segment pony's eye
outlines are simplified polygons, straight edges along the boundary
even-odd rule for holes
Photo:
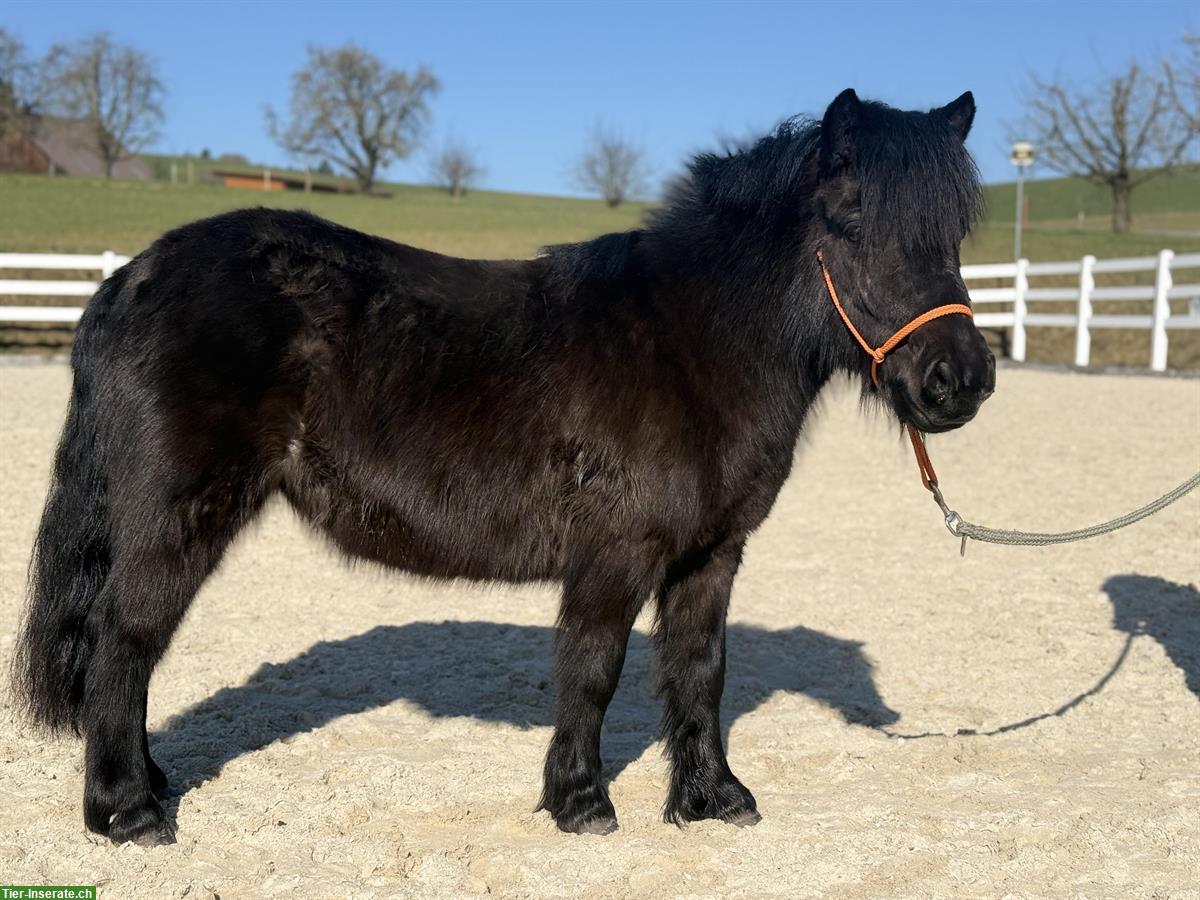
[[[843,233],[846,239],[856,244],[861,242],[863,234],[861,225],[854,223],[850,223],[843,229]]]

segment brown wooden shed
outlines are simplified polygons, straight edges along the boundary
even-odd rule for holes
[[[95,148],[92,124],[85,120],[80,120],[43,116],[32,120],[27,128],[0,139],[0,172],[19,172],[33,174],[61,174],[96,177],[105,175],[104,161]],[[127,156],[113,165],[113,178],[140,180],[150,180],[153,174],[143,160],[136,156]]]
[[[219,178],[226,188],[265,191],[304,190],[308,187],[312,192],[335,193],[354,193],[353,188],[346,185],[313,179],[308,179],[299,175],[277,173],[268,168],[257,171],[213,169],[211,173],[214,177]]]

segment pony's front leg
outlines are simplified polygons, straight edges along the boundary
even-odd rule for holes
[[[664,737],[671,768],[670,786],[663,819],[678,824],[711,817],[739,825],[755,824],[760,819],[753,796],[730,771],[723,748],[719,711],[724,684],[726,615],[732,583],[741,559],[742,539],[682,560],[670,568],[658,596],[657,620],[654,638],[658,654],[658,691],[664,702]]]
[[[617,829],[616,815],[601,776],[600,739],[603,717],[618,683],[632,626],[650,588],[649,583],[618,563],[599,564],[593,561],[566,577],[556,637],[556,679],[555,730],[545,762],[543,792],[537,808],[549,811],[560,829],[567,832],[605,834]]]

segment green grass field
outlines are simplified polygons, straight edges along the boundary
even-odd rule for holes
[[[1025,193],[1028,204],[1028,216],[1031,222],[1070,221],[1073,225],[1082,210],[1086,228],[1106,229],[1110,227],[1111,196],[1107,188],[1079,177],[1027,180]],[[1174,172],[1153,177],[1134,191],[1135,218],[1138,212],[1155,216],[1170,211],[1189,211],[1200,216],[1200,163],[1180,167]],[[986,190],[989,220],[1012,224],[1015,211],[1015,183],[990,185]]]
[[[548,243],[578,240],[604,232],[634,227],[642,214],[642,207],[628,205],[612,211],[597,201],[476,191],[457,201],[442,191],[427,187],[394,186],[391,199],[318,193],[237,191],[214,185],[173,185],[162,182],[106,182],[102,180],[0,175],[0,248],[10,251],[51,252],[95,252],[106,249],[128,254],[139,252],[164,231],[185,222],[237,208],[260,205],[307,209],[350,227],[446,253],[480,257],[527,257]]]
[[[528,257],[545,245],[636,227],[647,209],[645,204],[629,204],[612,211],[596,200],[478,191],[456,201],[434,187],[386,185],[393,195],[387,199],[335,194],[233,190],[209,183],[129,182],[0,174],[0,252],[139,252],[165,230],[188,221],[241,207],[257,205],[304,208],[348,226],[440,252],[471,257]],[[1153,180],[1135,194],[1135,234],[1115,235],[1108,231],[1104,191],[1069,178],[1027,184],[1031,222],[1025,233],[1023,254],[1034,260],[1076,259],[1089,252],[1100,258],[1154,254],[1165,246],[1180,252],[1200,252],[1200,166],[1170,177]],[[962,246],[963,263],[1007,261],[1012,255],[1012,185],[999,185],[988,188],[988,216]],[[1094,363],[1144,365],[1148,359],[1149,332],[1098,332],[1094,342]],[[1058,328],[1030,331],[1030,359],[1069,362],[1074,333]],[[67,332],[39,327],[0,331],[0,349],[22,346],[61,347]],[[1170,365],[1200,368],[1200,332],[1173,333]],[[1078,209],[1086,210],[1082,226],[1075,215]],[[1114,304],[1106,312],[1126,311]],[[1127,311],[1147,311],[1135,305]]]
[[[249,205],[303,207],[348,226],[442,252],[479,257],[523,257],[535,253],[540,246],[635,227],[646,209],[644,204],[629,204],[612,211],[596,200],[476,191],[457,201],[435,188],[407,185],[387,185],[394,195],[387,199],[317,193],[236,191],[212,184],[194,185],[0,174],[0,250],[46,252],[96,252],[105,248],[132,255],[167,229],[194,219]],[[1181,174],[1151,181],[1135,195],[1135,234],[1113,235],[1104,214],[1089,212],[1081,226],[1070,209],[1085,202],[1093,210],[1104,201],[1103,191],[1070,178],[1029,184],[1031,222],[1025,233],[1023,252],[1033,260],[1077,258],[1089,252],[1099,257],[1141,255],[1169,246],[1180,252],[1200,251],[1200,166]],[[991,262],[1012,257],[1012,185],[999,185],[988,188],[988,217],[964,243],[963,262]]]

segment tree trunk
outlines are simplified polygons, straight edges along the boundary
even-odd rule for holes
[[[1117,233],[1128,233],[1132,228],[1132,205],[1131,200],[1132,188],[1127,179],[1121,178],[1110,182],[1110,186],[1112,194],[1112,232]]]
[[[111,180],[112,177],[115,160],[105,156],[105,175],[106,179]]]

